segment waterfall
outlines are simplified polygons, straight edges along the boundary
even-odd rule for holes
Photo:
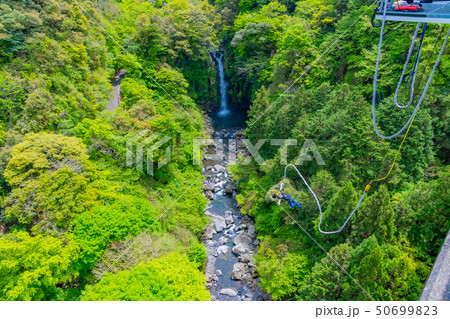
[[[214,59],[216,62],[216,66],[218,71],[219,79],[220,104],[220,109],[218,114],[221,115],[225,115],[229,113],[230,112],[228,108],[227,97],[226,89],[227,85],[226,83],[223,65],[224,56],[223,52],[219,51],[211,51],[211,55]]]

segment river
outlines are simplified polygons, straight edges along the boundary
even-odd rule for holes
[[[204,230],[203,241],[208,254],[205,272],[206,286],[211,294],[211,300],[234,301],[270,300],[270,296],[259,287],[259,278],[253,256],[259,248],[259,242],[253,219],[240,213],[236,199],[236,187],[227,171],[230,148],[239,155],[243,155],[246,151],[242,141],[246,118],[246,110],[235,110],[229,109],[226,95],[226,83],[223,70],[223,55],[212,51],[211,56],[215,59],[219,77],[220,107],[218,111],[205,118],[205,129],[214,142],[204,148],[203,166],[204,182],[204,194],[210,201],[205,210],[205,214],[210,218],[211,222]]]

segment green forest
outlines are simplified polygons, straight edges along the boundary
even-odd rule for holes
[[[379,139],[373,128],[371,114],[374,75],[380,30],[370,23],[376,1],[368,0],[89,0],[1,0],[0,5],[0,300],[191,300],[210,301],[204,274],[207,253],[201,237],[209,221],[204,211],[208,202],[202,193],[202,167],[193,163],[192,140],[209,138],[204,127],[206,110],[218,101],[217,72],[208,51],[223,50],[230,103],[248,111],[245,135],[254,146],[259,139],[297,139],[300,145],[280,147],[265,143],[260,150],[265,165],[260,165],[253,159],[247,166],[242,158],[227,168],[237,186],[237,200],[242,213],[254,219],[260,245],[254,259],[262,288],[275,300],[417,300],[450,226],[450,94],[450,60],[446,49],[389,179],[373,184],[358,211],[341,233],[327,236],[318,232],[319,215],[314,198],[294,171],[288,171],[287,191],[304,205],[302,211],[276,205],[267,194],[282,181],[284,166],[280,159],[286,151],[288,163],[295,163],[304,140],[313,139],[326,165],[319,165],[308,155],[299,168],[319,198],[323,212],[322,228],[329,231],[339,228],[355,206],[368,181],[386,174],[405,133],[394,139]],[[398,23],[386,26],[377,97],[379,129],[386,134],[394,134],[410,117],[414,105],[403,111],[395,107],[394,96],[415,28],[415,23]],[[127,141],[143,130],[168,136],[173,150],[170,162],[150,175],[127,166]],[[417,72],[415,97],[420,97],[449,26],[429,23]],[[111,82],[123,69],[127,72],[120,87],[122,100],[116,111],[107,110],[113,90]],[[407,101],[410,88],[402,87],[399,100]],[[163,149],[156,151],[154,161],[165,158]]]

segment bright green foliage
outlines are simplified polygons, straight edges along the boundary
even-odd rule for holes
[[[276,252],[269,247],[265,247],[269,244],[263,240],[256,256],[257,265],[257,269],[261,277],[260,276],[261,287],[268,292],[272,294],[273,299],[278,300],[285,299],[293,296],[299,289],[303,278],[306,274],[307,258],[301,254],[289,253],[284,245],[278,246]]]
[[[202,270],[204,265],[206,261],[207,255],[206,249],[202,243],[198,242],[195,238],[191,238],[189,242],[188,253],[188,257],[190,261],[197,264],[199,269]]]
[[[74,231],[74,239],[82,249],[81,263],[80,267],[88,269],[100,258],[108,243],[114,240],[119,240],[124,239],[128,236],[135,236],[142,231],[150,227],[152,231],[159,230],[160,224],[156,222],[158,216],[155,210],[147,200],[133,197],[123,197],[116,203],[104,206],[96,206],[93,210],[87,211],[77,216],[74,222],[75,226]]]
[[[349,284],[343,289],[346,296],[354,300],[372,300],[367,294],[368,293],[376,300],[417,300],[421,288],[420,279],[417,273],[418,265],[408,253],[404,252],[397,246],[386,244],[380,246],[375,236],[372,236],[362,242],[360,246],[355,249],[352,254],[351,260],[348,264],[350,275],[354,277],[366,291],[366,292],[356,285]]]
[[[377,56],[379,30],[371,26],[372,0],[323,0],[297,1],[293,9],[288,0],[268,3],[262,1],[240,1],[238,10],[228,1],[224,0],[217,3],[224,18],[222,35],[229,78],[228,89],[234,103],[250,105],[248,125],[245,133],[253,145],[260,139],[295,139],[298,145],[287,148],[288,164],[297,162],[303,141],[313,139],[327,166],[323,167],[312,161],[301,162],[297,167],[319,197],[324,215],[322,230],[337,230],[353,210],[365,187],[369,181],[386,175],[404,135],[392,140],[381,139],[375,134],[371,117],[373,78]],[[270,200],[263,190],[276,189],[285,166],[280,164],[280,150],[266,142],[260,150],[265,165],[237,165],[232,169],[241,192],[237,198],[242,211],[253,216],[260,235],[269,238],[278,245],[286,245],[290,254],[300,249],[312,268],[307,285],[297,294],[300,300],[355,300],[369,298],[341,285],[358,286],[337,272],[343,271],[321,259],[324,255],[304,231],[312,235],[326,250],[342,256],[343,264],[351,262],[347,270],[367,279],[364,283],[375,299],[392,300],[416,298],[428,270],[426,264],[434,259],[448,230],[447,173],[443,173],[449,161],[448,126],[448,57],[443,57],[437,73],[388,179],[384,182],[373,184],[355,215],[340,234],[324,235],[317,231],[318,213],[315,201],[293,169],[287,173],[291,189],[285,190],[304,205],[302,210],[286,208],[287,214]],[[401,110],[395,107],[393,95],[409,48],[413,26],[404,22],[389,26],[389,32],[384,39],[377,98],[377,118],[379,130],[388,136],[402,127],[410,115],[410,110]],[[416,85],[423,88],[438,51],[434,43],[442,43],[446,30],[442,25],[428,27],[422,51],[428,62],[420,63]],[[370,241],[374,249],[373,254],[350,258],[351,252],[367,249]],[[409,99],[409,88],[402,84],[398,99],[403,103]],[[225,8],[239,12],[233,22]],[[416,91],[414,105],[422,91]],[[370,238],[373,234],[377,239],[376,246]],[[288,10],[284,11],[281,4],[285,4]],[[314,285],[310,292],[308,285]]]
[[[305,278],[298,293],[297,298],[299,300],[307,300],[311,301],[318,300],[347,300],[342,291],[348,280],[348,276],[342,269],[342,268],[346,269],[347,264],[353,249],[347,244],[342,244],[334,247],[328,252],[329,256],[324,257],[320,262],[315,263],[310,273]]]
[[[423,254],[420,257],[424,259],[432,258],[436,256],[450,227],[450,172],[448,167],[438,178],[427,183],[423,182],[412,185],[408,189],[401,193],[400,199],[394,206],[396,213],[396,222],[397,226],[401,232],[406,234],[412,245],[419,248]]]
[[[368,197],[357,212],[356,217],[353,223],[352,236],[355,242],[359,242],[363,239],[367,238],[372,235],[376,235],[380,242],[391,242],[395,231],[394,220],[394,212],[390,200],[390,196],[387,190],[386,186],[382,185],[375,193]]]
[[[359,198],[350,181],[348,181],[342,186],[341,186],[332,198],[329,205],[323,213],[321,228],[324,231],[335,231],[339,229],[347,219],[354,209],[359,199]],[[352,221],[350,221],[342,232],[337,235],[328,236],[321,236],[322,240],[330,240],[335,243],[341,241],[341,243],[350,232]],[[318,224],[319,220],[318,218],[315,223]],[[315,233],[320,236],[320,232]]]
[[[89,178],[95,174],[92,164],[89,163],[85,145],[77,138],[54,134],[42,133],[31,133],[24,136],[23,142],[15,146],[11,153],[12,158],[9,162],[4,175],[7,181],[13,186],[18,186],[22,183],[36,178],[41,174],[49,170],[56,170],[65,167],[71,168],[74,172],[84,174]]]
[[[146,264],[142,264],[129,271],[124,271],[117,274],[106,274],[103,279],[92,287],[88,288],[82,298],[82,300],[141,300],[184,301],[188,300],[195,301],[201,300],[205,301],[210,299],[210,294],[205,288],[205,279],[203,275],[199,270],[195,268],[195,264],[190,263],[187,257],[176,253],[172,253],[158,259],[154,259]]]
[[[331,249],[328,255],[315,264],[310,274],[306,276],[301,289],[297,297],[300,300],[373,300],[417,300],[421,287],[421,266],[407,253],[398,246],[386,244],[380,246],[375,236],[371,236],[354,249],[346,244],[342,244]]]
[[[10,195],[5,199],[6,217],[10,220],[17,220],[20,225],[29,225],[33,233],[59,233],[67,230],[71,230],[72,221],[75,216],[89,210],[95,202],[99,195],[99,190],[85,177],[81,174],[77,174],[74,170],[68,167],[64,167],[52,173],[41,175],[38,179],[27,182],[21,187],[15,188]]]
[[[40,235],[31,238],[27,232],[17,232],[6,235],[0,236],[0,300],[49,300],[56,299],[61,295],[62,290],[58,285],[70,282],[77,274],[73,267],[73,263],[78,257],[79,249],[70,241],[57,239],[52,237],[44,237]]]

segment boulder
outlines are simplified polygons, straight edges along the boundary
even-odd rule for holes
[[[228,238],[224,236],[222,236],[218,241],[220,245],[223,245],[227,243],[228,242]],[[211,226],[212,228],[212,225]]]
[[[235,263],[232,270],[231,277],[234,280],[242,280],[244,277],[247,271],[247,267],[246,264],[242,263],[238,262],[240,263]]]
[[[232,252],[237,255],[241,255],[244,254],[249,251],[249,247],[244,244],[239,244],[232,248]]]
[[[247,253],[245,254],[243,254],[239,256],[239,261],[243,263],[247,263],[251,261],[252,257],[252,255]]]
[[[248,234],[251,238],[255,239],[256,237],[256,230],[254,226],[252,225],[251,224],[248,228]]]
[[[213,276],[212,274],[207,272],[208,273],[205,273],[206,282],[211,282],[213,277]]]
[[[212,224],[207,224],[203,231],[203,238],[207,240],[211,240],[213,238],[214,230],[214,229]]]
[[[225,245],[223,246],[219,246],[221,247],[217,248],[217,252],[220,256],[220,254],[227,255],[229,253],[230,247]]]
[[[228,225],[233,223],[234,221],[232,214],[227,215],[225,216],[225,220]]]
[[[225,220],[222,216],[214,215],[213,214],[214,224],[214,229],[218,232],[222,232],[225,227],[226,229],[226,224]]]
[[[219,172],[221,172],[225,170],[225,167],[224,167],[220,165],[214,165],[215,170]]]
[[[216,272],[217,276],[222,276],[223,274],[221,270],[219,269],[217,269]]]
[[[250,236],[245,233],[242,233],[240,234],[234,238],[233,242],[235,245],[244,244],[248,246],[249,245],[253,242],[253,240]]]
[[[227,183],[225,187],[225,192],[228,194],[232,194],[235,189],[235,186],[233,184],[229,183]]]
[[[215,198],[215,197],[211,191],[207,191],[205,194],[206,198],[209,200],[214,200]]]
[[[215,187],[213,183],[208,183],[210,184],[206,184],[203,186],[203,190],[208,191],[212,191],[216,188]]]
[[[233,297],[237,296],[238,292],[236,288],[224,288],[219,291],[219,294],[225,295]]]

